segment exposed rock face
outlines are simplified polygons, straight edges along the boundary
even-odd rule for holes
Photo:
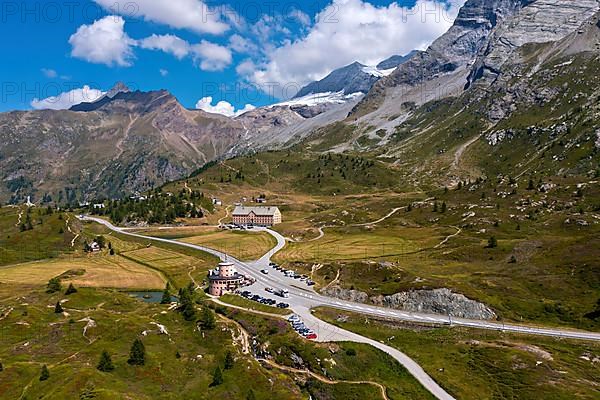
[[[367,294],[360,291],[343,289],[337,286],[334,286],[323,290],[323,294],[345,300],[363,303],[369,302],[375,305],[412,312],[417,312],[450,315],[461,318],[491,320],[496,319],[496,314],[486,305],[470,299],[461,294],[454,293],[450,290],[445,288],[430,290],[417,290],[406,292],[402,292],[387,296],[378,296],[369,298]]]
[[[165,91],[145,92],[130,92],[121,87],[112,98],[106,96],[94,103],[87,103],[74,108],[79,112],[50,110],[4,113],[0,115],[0,201],[20,201],[30,194],[35,202],[45,194],[50,194],[54,200],[64,203],[104,196],[112,197],[149,189],[154,186],[186,176],[207,162],[225,154],[234,143],[238,143],[244,131],[240,123],[226,117],[183,108],[171,94]]]
[[[418,50],[414,50],[404,56],[400,55],[396,55],[392,56],[385,60],[381,62],[376,67],[381,70],[386,70],[390,69],[395,68],[409,60],[412,56],[418,53]]]
[[[515,56],[514,51],[524,45],[534,43],[544,43],[557,41],[576,31],[599,10],[599,4],[597,0],[580,0],[576,1],[564,0],[532,0],[521,3],[523,7],[512,17],[507,19],[494,30],[487,40],[488,44],[479,53],[475,64],[469,77],[470,84],[480,79],[488,82],[496,78],[504,70],[504,64],[510,61]]]
[[[298,98],[313,94],[329,92],[339,92],[343,91],[346,94],[359,93],[357,92],[367,93],[379,77],[364,71],[366,66],[360,63],[356,62],[345,67],[335,70],[322,80],[311,83],[300,90],[293,98]]]

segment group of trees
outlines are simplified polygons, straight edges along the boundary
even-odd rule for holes
[[[175,222],[177,218],[202,218],[204,215],[203,209],[211,210],[213,206],[211,200],[205,197],[202,192],[191,190],[182,190],[178,193],[174,194],[168,193],[163,193],[160,189],[156,189],[146,197],[126,198],[119,200],[108,201],[104,202],[104,208],[97,208],[92,205],[87,210],[90,214],[97,215],[108,215],[113,222],[118,224],[129,221],[143,221],[153,224],[170,224]]]
[[[218,386],[224,382],[223,372],[220,366],[217,366],[213,373],[213,379],[210,386]],[[233,368],[235,364],[235,359],[231,351],[227,351],[224,361],[223,370],[229,370]]]

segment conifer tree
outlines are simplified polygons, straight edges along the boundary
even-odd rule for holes
[[[66,291],[65,290],[65,295],[68,295],[73,294],[77,292],[77,290],[72,283],[70,283]]]
[[[41,371],[39,379],[41,381],[46,381],[48,378],[49,380],[50,375],[49,371],[46,365],[43,365],[41,369]]]
[[[0,372],[4,371],[3,370],[3,365],[0,361]]]
[[[103,351],[100,358],[97,368],[99,371],[106,372],[110,372],[114,370],[114,366],[110,355],[107,351]]]
[[[188,287],[180,289],[180,305],[179,309],[183,316],[186,321],[194,321],[196,318],[196,310],[194,304],[193,297]]]
[[[203,309],[202,318],[202,327],[207,330],[211,330],[215,328],[216,324],[215,316],[210,308],[205,306]]]
[[[127,362],[131,365],[145,365],[145,347],[142,341],[138,338],[136,338],[132,345],[130,352],[130,356]]]
[[[246,400],[256,400],[256,397],[254,391],[251,389],[250,389],[246,397]]]
[[[60,303],[61,302],[57,302],[55,306],[54,312],[57,314],[59,314],[63,313],[64,310],[63,309]]]
[[[213,380],[210,386],[217,386],[222,384],[223,382],[223,377],[221,369],[217,366],[214,371],[213,376]]]
[[[447,211],[447,206],[445,202],[443,202],[441,208],[441,212],[444,213]]]
[[[488,248],[496,248],[497,246],[497,239],[493,236],[489,238],[488,243]]]
[[[232,353],[230,352],[232,351],[227,351],[224,362],[224,369],[228,370],[233,368],[234,366],[234,358]]]
[[[162,295],[161,304],[170,304],[171,302],[171,298],[170,287],[169,283],[167,283],[164,290]]]

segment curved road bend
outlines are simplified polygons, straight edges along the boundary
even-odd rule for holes
[[[344,341],[348,340],[370,344],[393,356],[422,384],[439,399],[453,399],[438,385],[411,359],[396,349],[324,322],[314,317],[310,311],[313,308],[322,306],[394,320],[422,323],[441,324],[516,333],[595,341],[600,341],[600,333],[552,328],[543,328],[524,325],[506,324],[497,322],[450,317],[445,315],[408,312],[341,300],[321,295],[301,282],[287,277],[271,268],[268,275],[262,274],[259,270],[267,268],[272,256],[286,246],[286,239],[280,234],[267,228],[254,228],[267,232],[277,239],[277,245],[258,260],[246,263],[238,260],[225,253],[202,246],[182,242],[175,240],[146,236],[126,231],[102,219],[85,216],[79,219],[97,222],[114,231],[134,237],[168,243],[203,251],[235,264],[239,271],[256,279],[255,283],[247,289],[266,297],[271,297],[264,289],[268,287],[289,289],[290,298],[286,300],[294,311],[302,317],[307,325],[317,332],[320,341]]]
[[[314,307],[325,305],[340,308],[333,303],[322,301],[329,298],[317,294],[314,290],[296,285],[306,285],[293,279],[286,278],[281,274],[273,274],[263,275],[259,270],[268,267],[272,255],[282,249],[286,244],[285,238],[277,232],[268,229],[256,228],[271,233],[277,240],[277,245],[260,259],[250,263],[244,263],[222,252],[213,249],[169,239],[157,238],[133,233],[113,225],[109,222],[99,218],[83,216],[78,218],[83,221],[91,221],[101,224],[114,231],[129,236],[183,246],[206,252],[235,264],[239,271],[255,278],[256,282],[247,289],[269,298],[269,294],[264,289],[268,287],[288,288],[291,297],[287,300],[294,312],[301,316],[306,325],[318,333],[319,342],[348,341],[369,344],[392,356],[402,365],[430,392],[439,400],[456,400],[442,388],[412,359],[398,350],[379,342],[342,329],[322,321],[313,316],[310,309]]]

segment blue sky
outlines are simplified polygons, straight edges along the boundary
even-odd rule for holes
[[[2,80],[0,111],[50,107],[59,109],[79,100],[79,95],[93,98],[110,89],[115,82],[122,81],[133,89],[148,90],[166,89],[173,93],[185,107],[194,108],[197,104],[225,114],[231,114],[247,105],[260,106],[291,96],[303,85],[355,60],[372,65],[393,54],[403,54],[415,48],[423,48],[450,26],[460,4],[444,4],[436,9],[436,0],[406,0],[398,2],[379,0],[281,1],[260,0],[214,1],[188,0],[143,0],[123,1],[113,0],[17,1],[3,0],[0,10],[3,61],[0,65]],[[43,99],[73,90],[70,96],[49,103]]]

